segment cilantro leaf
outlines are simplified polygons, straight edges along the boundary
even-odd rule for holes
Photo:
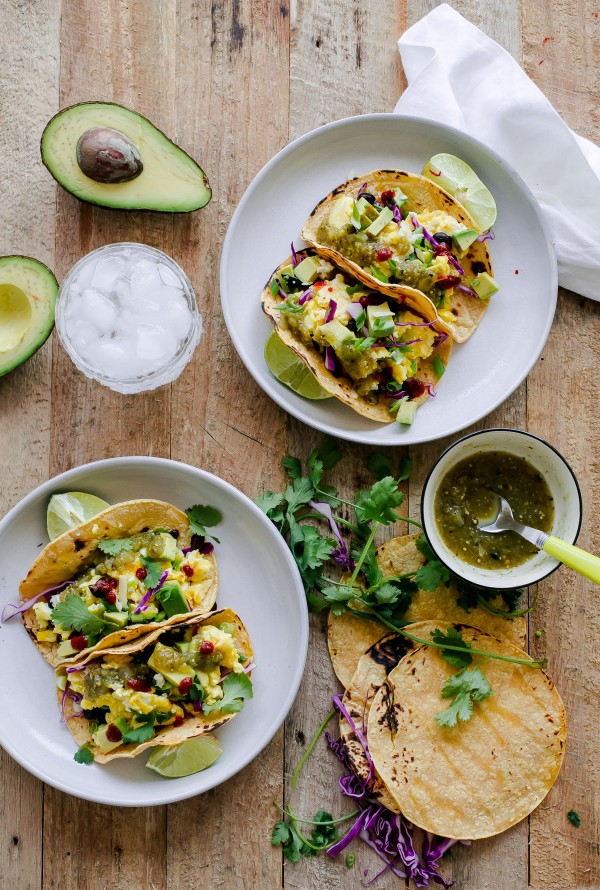
[[[325,847],[337,839],[338,833],[335,825],[331,824],[333,821],[333,817],[331,813],[322,810],[318,810],[313,821],[317,824],[311,833],[311,838],[318,846]]]
[[[441,694],[443,699],[452,698],[453,700],[446,710],[435,715],[435,719],[439,726],[448,727],[455,727],[458,720],[463,721],[469,720],[472,714],[473,702],[479,702],[492,695],[492,689],[486,677],[478,667],[472,670],[466,669],[448,679],[443,688]]]
[[[156,717],[155,711],[148,714],[138,714],[137,712],[135,716],[136,722],[140,725],[132,729],[129,729],[123,733],[122,738],[123,743],[140,743],[149,740],[154,734],[154,724]]]
[[[288,515],[295,513],[297,509],[310,501],[313,497],[315,493],[311,480],[305,477],[301,477],[293,480],[292,484],[287,486],[284,496],[288,504],[287,509]]]
[[[322,589],[322,595],[326,602],[331,603],[347,602],[360,596],[361,591],[354,587],[347,585],[342,584],[336,585],[327,586]]]
[[[234,713],[239,712],[243,708],[245,699],[251,699],[253,695],[252,683],[249,677],[244,673],[237,674],[233,673],[227,676],[222,683],[223,693],[223,698],[211,705],[203,704],[203,713],[208,714],[213,712],[228,713]]]
[[[68,594],[64,601],[58,603],[56,607],[52,610],[51,617],[54,624],[65,630],[75,630],[87,635],[101,634],[107,623],[102,619],[90,612],[84,601],[77,594]]]
[[[367,459],[367,468],[376,479],[380,480],[387,476],[392,476],[392,468],[390,459],[387,456],[380,452],[372,452]]]
[[[301,477],[302,473],[301,463],[299,459],[290,455],[286,455],[282,460],[282,465],[291,479],[296,479]]]
[[[402,458],[400,465],[400,469],[397,478],[399,482],[408,480],[412,471],[413,463],[410,458]]]
[[[335,545],[332,539],[324,538],[316,528],[312,526],[305,525],[301,527],[304,540],[304,545],[301,564],[303,568],[319,568],[329,557]]]
[[[428,591],[434,591],[449,580],[450,574],[448,570],[439,560],[434,560],[418,568],[415,576],[415,580],[420,590]]]
[[[404,494],[398,490],[398,483],[389,475],[376,482],[369,490],[359,492],[356,502],[356,510],[359,520],[363,522],[371,522],[376,521],[385,525],[396,522],[399,518],[395,508],[401,505],[404,500]]]
[[[273,522],[278,526],[284,521],[284,514],[282,506],[284,502],[284,493],[275,493],[267,490],[263,495],[255,499],[254,502],[267,516]]]
[[[102,552],[112,556],[131,548],[131,538],[122,539],[104,540],[99,542],[98,547]]]
[[[143,583],[147,589],[155,588],[159,584],[163,571],[161,564],[155,559],[145,557],[141,557],[140,560],[147,573]]]
[[[223,518],[221,512],[215,508],[207,505],[198,504],[184,510],[190,521],[190,527],[193,533],[203,536],[206,534],[206,527],[211,527],[219,524]]]
[[[581,824],[581,820],[579,815],[576,810],[571,810],[567,813],[567,817],[572,824],[576,827],[579,828]]]
[[[282,821],[277,822],[271,836],[271,841],[273,845],[281,845],[283,854],[290,862],[295,863],[299,861],[301,855],[310,855],[310,848],[305,844],[304,840],[297,831],[293,823]]]
[[[94,761],[94,755],[90,748],[88,744],[82,746],[75,754],[73,758],[77,763],[89,765]]]
[[[464,640],[461,633],[451,626],[446,634],[439,629],[435,629],[431,638],[433,642],[443,644],[448,644],[466,649],[464,653],[457,652],[452,650],[440,650],[441,657],[454,666],[463,669],[469,666],[472,662],[472,657],[467,650],[472,648],[471,644]]]
[[[322,462],[324,470],[332,469],[341,459],[342,453],[340,448],[336,441],[326,436],[321,442],[317,449],[319,460]]]

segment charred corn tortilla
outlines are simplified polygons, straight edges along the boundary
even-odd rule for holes
[[[403,620],[414,622],[423,620],[440,621],[458,621],[476,627],[493,636],[522,648],[526,640],[526,619],[522,617],[507,619],[491,614],[480,605],[467,612],[457,603],[458,591],[451,580],[449,587],[442,585],[434,592],[420,590],[415,594]],[[382,623],[367,618],[363,619],[347,611],[336,617],[330,610],[328,620],[328,647],[334,670],[343,686],[347,687],[351,681],[361,656],[378,640],[389,631]],[[377,561],[384,575],[403,574],[417,571],[424,564],[425,558],[415,546],[420,534],[395,537],[383,544],[377,549]],[[501,609],[505,605],[499,596],[490,605]],[[356,601],[356,608],[361,610],[361,604]]]
[[[39,554],[20,586],[20,598],[22,603],[43,591],[74,579],[91,566],[102,541],[122,539],[156,529],[179,531],[177,543],[180,548],[189,546],[191,535],[188,516],[171,504],[156,500],[142,499],[121,503],[111,506],[87,522],[69,530],[46,546]],[[165,624],[175,623],[190,617],[190,611],[158,623],[130,624],[101,638],[96,647],[102,649],[131,641]],[[216,600],[218,579],[216,562],[213,553],[202,557],[207,563],[206,575],[198,586],[198,602],[193,612],[203,614],[209,612]],[[23,613],[24,625],[33,642],[46,660],[54,667],[63,660],[57,653],[60,642],[45,642],[37,637],[42,627],[34,606]],[[80,660],[88,650],[83,650],[73,661]]]
[[[176,745],[190,738],[214,731],[237,714],[216,712],[209,714],[185,712],[183,723],[179,726],[171,724],[158,729],[152,738],[144,742],[123,744],[109,753],[103,753],[94,742],[91,729],[95,720],[89,719],[83,714],[77,715],[74,701],[64,694],[63,690],[57,687],[57,699],[63,710],[66,725],[79,746],[89,746],[97,763],[106,763],[117,758],[132,758],[149,748],[159,745]],[[209,626],[230,625],[235,647],[246,659],[245,664],[250,665],[253,654],[249,636],[240,618],[231,609],[222,609],[207,616],[196,616],[180,623],[176,626],[164,626],[135,641],[98,652],[92,652],[76,666],[83,670],[66,674],[67,666],[63,665],[56,670],[57,679],[79,677],[79,685],[85,682],[86,671],[99,664],[112,665],[122,665],[129,658],[150,649],[172,632],[183,632],[188,628],[196,630]]]
[[[449,704],[440,695],[445,682],[458,670],[444,660],[434,647],[420,646],[404,657],[389,675],[375,697],[369,713],[367,734],[369,749],[376,768],[404,816],[414,824],[439,836],[463,839],[485,838],[504,831],[528,815],[545,798],[557,776],[564,757],[567,727],[565,709],[554,684],[543,671],[508,662],[474,656],[473,667],[481,667],[492,687],[492,695],[474,706],[472,718],[453,727],[440,727],[433,718]],[[453,625],[474,648],[520,658],[529,658],[522,650],[465,625]],[[414,625],[410,631],[416,636],[427,639],[426,626]],[[451,625],[446,622],[436,624],[446,632]]]
[[[337,375],[326,368],[325,361],[325,347],[309,336],[303,336],[302,329],[291,316],[278,308],[284,301],[281,291],[275,296],[272,286],[281,270],[293,263],[291,256],[275,270],[261,296],[262,307],[283,342],[292,349],[311,371],[323,388],[361,415],[382,423],[395,422],[395,415],[388,410],[394,400],[379,390],[361,391],[375,382],[373,369],[362,377],[353,378],[343,367]],[[447,326],[438,320],[434,307],[420,296],[400,294],[397,289],[387,288],[379,283],[376,298],[387,298],[390,310],[398,317],[406,318],[426,327],[408,327],[399,329],[408,332],[406,341],[419,340],[411,346],[402,347],[402,362],[414,361],[416,368],[411,374],[422,386],[422,393],[409,397],[411,401],[420,406],[430,396],[427,386],[436,387],[439,383],[434,364],[436,357],[445,368],[449,361],[452,345]],[[349,296],[345,288],[357,286],[357,281],[327,263],[323,287],[313,288],[315,296],[305,303],[305,312],[311,314],[310,325],[314,333],[324,323],[330,298],[336,301],[335,318],[346,327],[351,319],[344,306],[358,301],[360,293]],[[364,351],[362,362],[375,355],[376,347]],[[313,251],[302,251],[297,254],[299,260],[316,255]],[[398,365],[403,384],[405,367]],[[432,347],[426,344],[437,340],[444,341]],[[373,289],[369,285],[364,294]],[[381,363],[389,362],[384,356]],[[312,286],[306,284],[305,291]]]
[[[342,701],[346,710],[359,730],[365,735],[370,707],[377,692],[386,679],[388,674],[415,645],[410,640],[397,634],[388,634],[372,645],[360,659],[354,675],[345,692]],[[340,737],[345,749],[347,762],[353,773],[365,784],[370,778],[370,766],[362,744],[345,716],[341,712],[339,717]],[[371,795],[392,812],[399,812],[398,805],[377,773],[372,778]]]
[[[452,227],[455,231],[478,228],[463,206],[447,192],[428,179],[419,175],[397,170],[377,170],[347,181],[336,188],[314,208],[302,231],[302,237],[318,252],[368,286],[377,289],[382,287],[381,281],[369,272],[368,268],[376,267],[389,277],[390,270],[386,261],[380,262],[373,258],[378,248],[399,248],[394,242],[399,227],[392,223],[369,243],[369,261],[364,260],[362,265],[347,256],[331,245],[336,241],[324,234],[335,218],[340,201],[347,197],[356,201],[364,191],[379,199],[384,191],[400,188],[408,200],[402,212],[413,211],[418,217],[423,215],[423,225],[433,234]],[[448,325],[456,342],[463,342],[473,333],[486,310],[488,301],[464,293],[454,287],[446,292],[438,308],[438,314]],[[465,273],[457,280],[468,285],[484,271],[492,276],[491,260],[485,243],[475,241],[458,261]],[[399,283],[387,285],[391,291],[405,296],[410,295],[421,303],[425,300],[435,308],[435,303],[424,289]],[[438,274],[424,268],[418,282],[425,289],[430,288],[432,276],[458,275],[454,267],[446,268]],[[336,234],[343,233],[345,220],[347,232],[354,239],[355,234],[349,218],[337,220]],[[453,226],[449,221],[446,225],[434,215],[436,211],[452,217],[457,223]]]

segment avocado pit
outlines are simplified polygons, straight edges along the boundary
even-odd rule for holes
[[[138,150],[128,137],[114,129],[106,127],[95,127],[84,132],[77,142],[76,149],[77,162],[82,172],[94,181],[101,183],[118,183],[130,181],[139,176],[143,169],[143,163]]]

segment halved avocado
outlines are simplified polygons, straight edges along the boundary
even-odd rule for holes
[[[55,276],[44,264],[32,258],[23,256],[0,256],[0,377],[27,360],[48,338],[54,325],[55,307],[58,286]]]
[[[212,194],[206,175],[194,160],[142,115],[117,104],[100,102],[88,102],[65,108],[52,118],[46,126],[41,139],[41,151],[43,163],[61,186],[82,201],[111,208],[151,210],[166,212],[187,212],[202,208],[209,202]],[[82,160],[80,140],[91,131],[113,131],[124,136],[123,144],[131,144],[140,163],[127,181],[100,181],[83,173],[78,160]],[[111,150],[107,142],[105,156]]]

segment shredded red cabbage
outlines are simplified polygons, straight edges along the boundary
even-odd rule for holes
[[[461,274],[459,275],[464,275],[464,270],[452,254],[448,253],[447,255],[449,263]]]
[[[360,302],[351,302],[346,308],[347,313],[355,320],[357,319],[364,310],[364,308]]]
[[[479,299],[479,297],[475,290],[469,286],[462,283],[457,284],[457,289],[463,292],[472,297]]]
[[[430,383],[425,383],[424,385],[426,389],[431,397],[435,397],[437,393],[435,387]]]
[[[403,327],[407,326],[414,327],[430,327],[436,324],[437,320],[433,320],[435,321],[419,323],[413,322],[396,322],[395,325],[397,327]]]
[[[475,240],[477,242],[484,242],[490,240],[495,240],[495,235],[492,229],[490,229],[478,236]]]
[[[349,724],[356,737],[362,746],[369,765],[369,777],[364,784],[365,788],[370,784],[375,773],[374,766],[368,747],[366,738],[356,725],[343,703],[341,695],[331,697],[334,705],[340,712]]]
[[[411,214],[410,216],[410,220],[413,228],[415,230],[419,227],[419,223],[417,218],[415,214]]]
[[[298,301],[299,305],[303,305],[312,298],[312,285],[300,296]]]
[[[337,524],[333,516],[331,505],[325,502],[312,500],[308,503],[314,510],[324,516],[328,521],[330,528],[338,543],[339,547],[330,554],[331,558],[345,570],[350,571],[354,570],[355,564],[351,556]]]
[[[194,701],[192,702],[193,710],[196,712],[201,712],[202,710],[202,702],[200,701]]]
[[[62,591],[72,583],[72,581],[66,581],[53,587],[49,588],[34,596],[25,602],[17,606],[13,604],[6,604],[2,612],[1,621],[8,621],[20,614],[24,613],[37,603],[38,600],[55,592]],[[14,610],[10,614],[10,609]]]
[[[328,311],[324,323],[328,323],[334,318],[337,307],[337,303],[332,298],[329,303]]]
[[[443,344],[448,338],[448,334],[444,332],[440,332],[435,335],[432,345],[434,349],[439,346]]]
[[[398,207],[395,201],[392,205],[392,209],[394,221],[399,225],[401,224],[402,220],[402,216]]]
[[[79,716],[83,710],[80,705],[83,696],[79,693],[70,692],[68,681],[67,683],[61,699],[61,711],[60,724],[65,725],[68,719],[72,719],[72,717]],[[73,701],[75,713],[70,717],[66,719],[64,712],[67,697],[68,698]]]
[[[148,589],[134,611],[134,614],[138,614],[146,610],[149,600],[156,592],[162,588],[168,576],[168,571],[164,571],[157,586],[153,588]]]
[[[360,198],[362,194],[366,191],[367,186],[367,182],[363,182],[358,192],[357,197],[358,198]]]
[[[331,372],[335,372],[336,368],[335,353],[331,346],[327,346],[325,350],[325,366],[327,370]]]
[[[422,230],[424,239],[432,246],[437,253],[441,245],[428,231],[423,225]]]
[[[67,667],[66,669],[66,673],[69,674],[73,673],[78,672],[85,669],[86,665],[80,665],[82,666]]]
[[[325,735],[327,746],[336,756],[341,763],[346,764],[346,753],[345,748],[341,739],[334,740],[328,731],[326,731]]]
[[[385,397],[394,400],[398,400],[406,397],[409,395],[406,391],[402,390],[398,392],[391,392],[386,389],[380,389],[381,394]]]
[[[291,246],[292,264],[294,268],[298,265],[298,257],[294,247],[294,243],[292,241]]]

